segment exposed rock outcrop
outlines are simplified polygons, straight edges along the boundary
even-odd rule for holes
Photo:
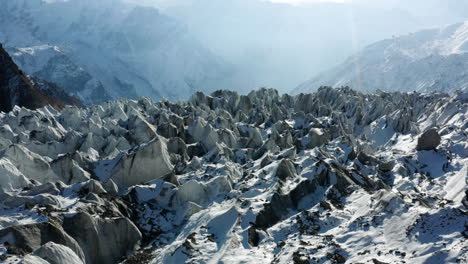
[[[418,138],[418,142],[416,148],[418,151],[425,150],[432,150],[436,149],[439,145],[441,141],[441,137],[437,131],[436,129],[430,129],[426,131]]]

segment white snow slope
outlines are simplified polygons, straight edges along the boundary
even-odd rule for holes
[[[296,93],[313,91],[322,86],[340,87],[345,86],[364,92],[374,92],[378,89],[386,91],[411,91],[428,92],[432,91],[451,92],[458,90],[468,89],[468,22],[464,22],[437,29],[426,30],[407,35],[381,41],[368,46],[339,65],[318,75],[310,80],[302,84],[293,91]]]
[[[167,101],[155,102],[149,99],[114,101],[84,109],[67,107],[61,113],[47,107],[34,111],[16,107],[11,113],[0,113],[0,233],[0,259],[5,263],[88,263],[325,263],[468,263],[467,248],[468,94],[464,92],[445,94],[392,93],[364,94],[348,89],[321,88],[314,94],[281,95],[274,89],[259,89],[246,96],[231,91],[216,91],[210,96],[196,92],[189,101],[173,103]]]

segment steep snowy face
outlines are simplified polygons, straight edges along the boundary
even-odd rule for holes
[[[175,103],[167,101],[155,102],[147,98],[109,102],[88,108],[67,107],[61,111],[46,107],[34,111],[17,107],[7,114],[0,114],[0,242],[0,252],[11,264],[21,260],[32,263],[53,259],[58,263],[304,263],[465,263],[468,259],[466,247],[468,148],[468,93],[446,94],[390,93],[365,94],[349,89],[320,88],[316,93],[291,96],[272,89],[262,89],[243,95],[230,91],[216,91],[210,95],[195,92],[190,100]]]
[[[357,90],[365,92],[374,92],[378,89],[389,91],[413,91],[428,92],[432,91],[451,92],[458,90],[468,89],[468,22],[452,25],[442,28],[422,31],[408,35],[381,41],[364,48],[361,52],[350,57],[343,63],[315,77],[296,88],[294,92],[309,92],[315,90],[324,85],[337,87],[344,86],[349,86]]]
[[[104,88],[101,82],[95,78],[83,68],[79,66],[64,52],[57,46],[42,45],[40,46],[33,46],[25,48],[9,48],[8,50],[16,64],[25,72],[32,75],[54,83],[60,86],[65,90],[67,94],[80,98],[90,104],[98,103],[106,100],[110,100],[111,98]]]
[[[55,1],[47,3],[41,0],[26,1],[22,0],[1,0],[0,23],[0,41],[13,50],[15,60],[26,72],[56,83],[64,87],[68,92],[81,98],[89,104],[105,101],[111,98],[134,98],[138,96],[148,96],[157,100],[163,97],[176,99],[185,98],[196,90],[210,91],[218,87],[246,86],[235,82],[236,70],[220,59],[198,43],[181,24],[150,7],[137,7],[118,0],[95,1],[87,0]]]

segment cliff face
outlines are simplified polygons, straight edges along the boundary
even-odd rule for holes
[[[81,102],[77,99],[62,93],[61,88],[55,85],[49,83],[47,84],[38,80],[33,82],[21,71],[1,45],[0,46],[0,111],[8,112],[12,110],[15,105],[21,106],[32,109],[36,109],[47,105],[51,105],[55,108],[60,109],[64,107],[65,101],[69,104],[72,104],[80,106]],[[57,97],[53,95],[58,95]]]

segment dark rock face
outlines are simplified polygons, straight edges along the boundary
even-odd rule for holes
[[[249,243],[250,245],[255,247],[258,246],[260,239],[260,237],[255,227],[251,227],[248,229],[248,233]]]
[[[32,82],[28,78],[17,66],[0,44],[0,111],[8,112],[12,110],[15,105],[22,106],[32,109],[35,109],[50,105],[55,108],[60,109],[64,107],[66,103],[60,99],[64,99],[70,103],[80,105],[79,100],[68,96],[56,86],[50,84],[43,83],[47,89],[43,90]]]
[[[54,83],[38,78],[34,76],[28,76],[31,81],[32,81],[33,85],[41,89],[42,92],[49,97],[54,98],[61,101],[62,102],[67,105],[72,105],[80,107],[84,107],[83,103],[76,97],[72,96],[71,96],[64,91],[61,87]]]
[[[419,137],[418,142],[416,149],[419,151],[424,150],[431,150],[436,149],[439,145],[441,141],[441,137],[437,131],[436,129],[430,129],[425,132]]]

